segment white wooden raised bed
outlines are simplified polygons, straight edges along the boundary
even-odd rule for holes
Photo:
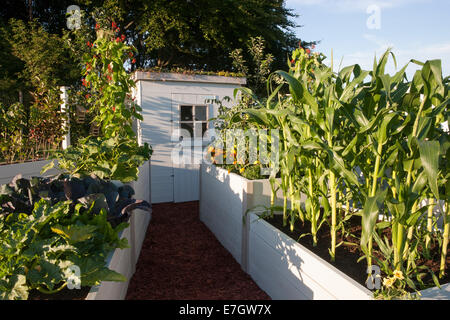
[[[39,160],[41,161],[26,162],[14,164],[0,165],[0,185],[9,183],[17,174],[22,174],[22,177],[28,179],[34,176],[42,176],[40,173],[42,167],[50,162],[50,160]],[[44,176],[49,176],[53,175],[58,174],[58,169],[51,169],[46,172]]]
[[[250,212],[249,217],[250,223],[249,230],[248,255],[248,272],[253,279],[272,299],[295,300],[366,300],[373,299],[372,292],[282,232],[264,220],[259,218],[257,214]],[[422,291],[422,299],[450,299],[450,284],[445,284],[440,289],[436,287]]]
[[[92,287],[86,299],[89,300],[123,300],[126,296],[129,282],[135,272],[136,266],[145,237],[147,229],[151,219],[151,213],[140,209],[134,209],[129,221],[130,226],[121,232],[120,238],[127,238],[130,248],[122,249],[116,249],[108,256],[106,265],[110,269],[120,273],[127,278],[127,282],[112,282],[106,281],[97,286]],[[139,169],[139,175],[138,180],[130,183],[130,185],[135,191],[133,198],[148,201],[151,205],[151,190],[150,161],[143,164]]]
[[[121,232],[120,237],[127,238],[130,247],[125,249],[117,249],[110,253],[106,262],[106,266],[110,269],[120,273],[126,277],[128,281],[122,282],[103,282],[97,286],[92,287],[85,300],[122,300],[125,298],[130,280],[134,274],[136,266],[149,223],[151,219],[151,213],[140,209],[135,209],[129,221],[130,226]],[[50,162],[48,160],[29,162],[5,165],[0,165],[0,184],[5,184],[10,182],[17,174],[21,174],[25,178],[30,178],[34,176],[42,176],[40,172],[43,166]],[[150,179],[150,160],[139,168],[139,179],[129,184],[135,191],[134,198],[145,200],[151,204]],[[52,169],[46,172],[44,176],[49,176],[58,174],[58,169]]]
[[[364,287],[306,248],[283,233],[264,220],[259,218],[255,213],[250,213],[248,260],[249,260],[249,274],[260,287],[273,299],[296,299],[300,300],[313,299],[370,299],[372,295],[371,291]]]
[[[324,260],[265,221],[257,218],[259,209],[251,210],[257,206],[269,206],[271,190],[268,179],[260,180],[249,180],[219,167],[202,164],[200,171],[200,218],[253,279],[272,299],[298,300],[303,299],[335,299],[368,300],[373,298],[372,292]],[[450,284],[444,284],[441,289],[433,288],[422,291],[422,299],[450,299]],[[282,205],[282,195],[281,190],[277,195],[276,205]]]
[[[102,282],[97,286],[92,287],[85,300],[123,300],[126,296],[127,291],[130,280],[134,274],[136,265],[145,236],[147,228],[151,219],[151,213],[138,209],[134,210],[129,222],[130,226],[121,232],[120,238],[127,238],[130,247],[125,249],[116,249],[107,257],[107,267],[110,269],[120,273],[126,277],[128,281],[122,282],[106,281]]]
[[[247,224],[243,222],[247,210],[260,206],[270,207],[271,186],[268,179],[253,180],[249,180],[235,173],[229,173],[225,169],[211,165],[202,164],[200,170],[200,220],[213,232],[216,237],[241,265],[243,270],[247,270],[247,250],[248,233],[246,226]],[[282,193],[279,191],[276,205],[282,205]]]

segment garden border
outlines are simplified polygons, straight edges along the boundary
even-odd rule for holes
[[[258,180],[249,180],[234,173],[228,173],[225,169],[211,165],[202,164],[200,170],[200,219],[214,233],[216,237],[241,265],[242,269],[248,273],[258,285],[263,290],[273,299],[338,299],[369,300],[374,298],[371,291],[306,248],[264,220],[260,219],[256,222],[256,215],[260,210],[251,208],[260,205],[269,205],[271,188],[268,179]],[[450,299],[450,283],[442,285],[442,291],[435,287],[421,291],[422,299]],[[282,192],[278,191],[276,205],[282,205]]]
[[[249,256],[249,274],[258,285],[263,290],[273,299],[311,299],[364,300],[373,299],[372,292],[326,261],[309,250],[269,223],[257,216],[256,212],[249,212],[249,219],[250,223],[249,246],[248,250]],[[450,300],[450,283],[441,285],[441,290],[435,287],[420,291],[422,300]],[[267,278],[267,274],[272,275]]]
[[[22,174],[22,178],[30,178],[34,176],[48,176],[58,174],[59,171],[57,169],[53,168],[48,171],[43,175],[40,174],[41,168],[52,160],[40,160],[38,161],[33,161],[25,162],[10,164],[0,165],[0,185],[8,183],[18,174]]]
[[[120,235],[120,238],[127,238],[130,246],[129,248],[121,249],[116,249],[108,255],[106,266],[110,269],[120,273],[126,277],[127,281],[123,282],[107,281],[102,281],[99,285],[92,287],[85,300],[124,300],[126,296],[129,283],[136,269],[136,265],[151,217],[151,213],[138,209],[133,210],[129,223],[130,223],[130,226],[123,230]]]
[[[270,206],[271,187],[268,179],[249,180],[235,173],[229,173],[224,169],[213,165],[201,164],[200,169],[200,219],[214,234],[221,243],[233,256],[237,262],[241,264],[242,269],[247,272],[248,266],[248,255],[247,251],[248,245],[248,223],[244,223],[247,211],[256,206]],[[276,205],[282,205],[282,193],[280,189],[277,193]]]

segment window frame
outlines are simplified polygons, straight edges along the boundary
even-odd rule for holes
[[[206,128],[205,133],[207,129],[208,131],[209,125],[209,109],[207,104],[179,104],[179,116],[178,114],[179,122],[178,129],[182,129],[181,125],[184,123],[191,123],[193,127],[193,136],[190,138],[195,140],[202,139],[204,134],[203,129],[201,131],[202,133],[200,137],[196,136],[196,124],[200,124],[201,126],[204,122],[206,124]],[[192,111],[192,120],[182,120],[181,117],[181,111],[183,107],[191,107]],[[201,107],[205,107],[206,111],[206,115],[205,120],[196,120],[195,112],[196,106]]]

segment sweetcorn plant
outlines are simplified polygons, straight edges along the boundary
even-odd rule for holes
[[[360,216],[362,231],[360,239],[361,259],[366,259],[367,265],[378,264],[386,276],[402,271],[403,279],[387,281],[385,285],[396,284],[383,292],[388,296],[400,295],[404,290],[415,290],[431,285],[421,281],[428,271],[436,284],[439,285],[437,276],[425,265],[417,265],[416,261],[423,258],[436,260],[429,252],[432,241],[441,249],[439,278],[445,276],[450,224],[448,208],[449,195],[448,172],[449,133],[442,128],[449,118],[449,77],[443,79],[440,60],[421,62],[412,60],[392,76],[384,72],[389,56],[395,57],[388,49],[374,64],[372,71],[363,70],[359,65],[348,66],[337,72],[324,64],[320,54],[313,54],[301,48],[293,52],[289,72],[277,71],[289,87],[290,97],[282,96],[280,86],[272,90],[264,103],[257,102],[258,107],[241,110],[233,117],[257,126],[280,129],[281,161],[281,187],[284,194],[284,226],[290,221],[292,231],[295,220],[310,221],[313,244],[317,242],[315,235],[324,222],[329,223],[331,232],[330,255],[332,260],[336,259],[336,248],[343,243],[336,243],[337,229],[345,230],[346,223],[353,216]],[[410,62],[421,66],[411,81],[407,81],[405,71]],[[443,222],[439,227],[434,211],[437,207]],[[299,193],[307,195],[305,202],[300,201]],[[251,96],[251,90],[241,90]],[[292,205],[287,208],[288,199]]]

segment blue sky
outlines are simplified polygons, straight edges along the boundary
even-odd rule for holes
[[[322,42],[316,46],[316,51],[322,52],[329,58],[332,48],[336,71],[342,58],[342,66],[358,63],[365,69],[371,70],[375,54],[379,57],[388,47],[392,47],[398,63],[397,69],[402,67],[412,58],[421,61],[441,58],[444,77],[450,75],[450,0],[298,0],[286,0],[286,8],[294,9],[292,11],[300,16],[294,21],[303,27],[295,29],[297,36],[303,40],[318,40]],[[416,65],[410,64],[407,70],[407,74],[410,78],[416,69]],[[392,60],[386,71],[391,74],[396,71]]]

